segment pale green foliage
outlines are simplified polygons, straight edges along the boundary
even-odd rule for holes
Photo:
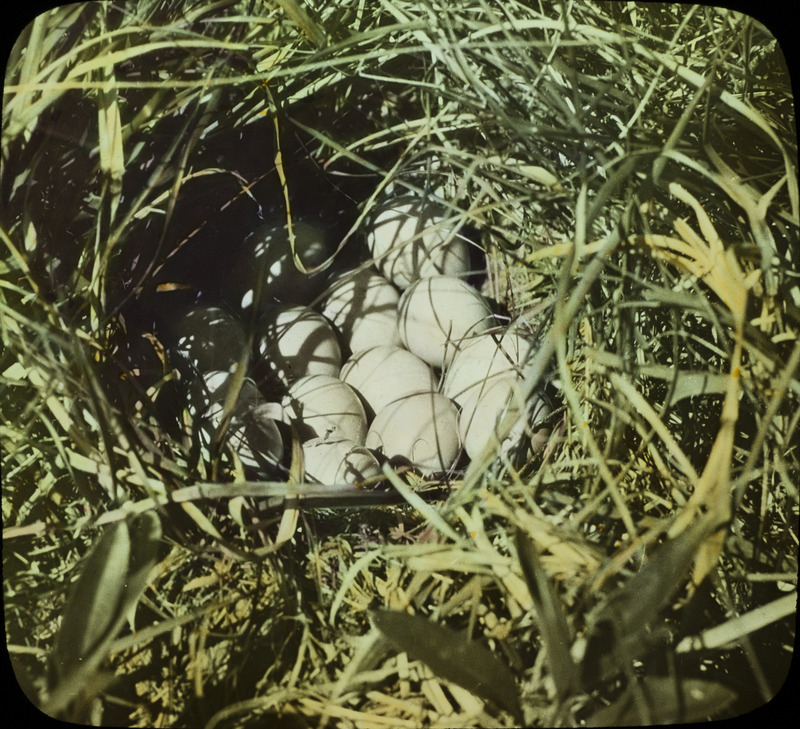
[[[92,658],[81,702],[56,701],[70,719],[134,725],[257,725],[281,715],[303,726],[513,725],[518,696],[526,724],[703,720],[712,707],[749,708],[774,692],[791,638],[784,592],[796,591],[800,396],[797,149],[789,76],[774,38],[754,20],[722,9],[677,4],[471,0],[192,1],[142,0],[62,6],[38,18],[24,31],[8,62],[3,109],[3,173],[0,394],[6,623],[11,655],[30,696],[53,702],[52,656],[74,663]],[[293,217],[309,194],[321,207],[336,189],[351,206],[338,234],[342,258],[385,190],[441,195],[455,222],[471,230],[487,261],[486,293],[541,334],[525,375],[530,390],[555,377],[559,387],[545,449],[510,460],[488,453],[445,482],[392,473],[395,504],[363,492],[304,490],[297,444],[287,482],[230,485],[242,475],[220,432],[208,459],[198,454],[185,414],[174,403],[177,373],[133,313],[189,287],[173,264],[211,229],[224,240],[262,213]],[[516,685],[473,688],[478,666],[444,667],[432,649],[451,635],[457,629],[454,653],[467,661],[504,662]],[[163,526],[161,549],[134,560],[129,514],[154,527],[156,511]],[[729,665],[756,687],[757,698],[735,695],[723,676]],[[416,615],[381,622],[369,631],[368,612],[379,607]],[[723,669],[701,682],[682,668],[708,659]],[[607,651],[605,626],[617,618],[629,637]],[[691,578],[707,574],[714,598],[692,600]],[[402,634],[424,624],[430,645],[418,650]],[[592,674],[595,657],[620,690]],[[764,605],[775,632],[756,632]],[[64,624],[79,642],[65,648]],[[721,532],[713,517],[731,513]]]

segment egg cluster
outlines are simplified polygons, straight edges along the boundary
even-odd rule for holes
[[[319,228],[296,222],[292,237],[284,226],[266,226],[249,237],[222,290],[228,306],[195,306],[177,322],[171,351],[182,369],[190,373],[186,401],[200,445],[210,447],[228,412],[227,441],[251,475],[271,478],[285,466],[292,430],[302,443],[306,477],[324,483],[358,483],[380,476],[379,459],[395,459],[426,475],[448,472],[463,455],[476,459],[490,445],[509,449],[521,440],[526,422],[540,420],[546,409],[541,400],[522,402],[518,390],[521,368],[531,352],[532,340],[521,325],[500,326],[487,299],[465,280],[470,273],[470,242],[454,228],[443,206],[416,197],[402,196],[387,200],[371,217],[365,236],[369,259],[351,269],[330,274],[321,270],[331,253]],[[499,444],[496,427],[508,413],[520,415],[517,428]],[[252,337],[246,335],[245,321],[257,321]],[[234,375],[242,364],[249,376],[242,381]],[[234,403],[231,389],[239,388]]]

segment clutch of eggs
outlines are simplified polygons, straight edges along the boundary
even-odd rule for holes
[[[380,477],[380,469],[371,449],[384,457],[407,463],[425,475],[448,472],[463,453],[473,459],[513,448],[525,436],[530,407],[517,396],[522,370],[534,345],[519,326],[499,327],[488,300],[464,280],[469,270],[469,243],[456,232],[450,212],[442,206],[408,194],[383,202],[370,219],[365,238],[375,267],[367,263],[329,278],[301,270],[321,266],[332,253],[319,229],[299,222],[295,226],[295,252],[301,263],[296,266],[285,225],[263,226],[246,240],[223,296],[246,312],[255,305],[259,316],[252,337],[256,368],[264,393],[279,402],[264,403],[256,383],[246,378],[233,411],[227,439],[248,471],[262,475],[282,459],[287,425],[291,426],[302,442],[307,477],[323,483],[362,483]],[[175,354],[191,364],[196,376],[189,399],[207,440],[221,418],[233,368],[242,358],[248,340],[243,322],[255,317],[236,317],[221,307],[197,307],[181,319]],[[497,427],[516,414],[517,427],[500,442]],[[264,270],[263,295],[256,300],[254,275],[259,266]],[[309,307],[322,295],[318,310]]]

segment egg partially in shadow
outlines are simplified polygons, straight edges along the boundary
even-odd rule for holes
[[[364,447],[351,440],[343,439],[325,440],[321,438],[314,438],[303,443],[304,464],[307,477],[322,484],[346,484],[361,485],[368,481],[378,480],[381,475],[381,468],[375,456]]]
[[[322,307],[322,313],[330,320],[340,333],[343,343],[353,353],[379,345],[400,345],[397,308],[400,295],[393,285],[373,269],[369,268],[363,270],[344,274],[333,283]]]
[[[254,345],[259,358],[259,365],[286,384],[307,375],[337,375],[341,366],[341,352],[336,332],[331,324],[325,317],[309,308],[301,305],[277,305],[269,308],[259,321]]]
[[[364,408],[357,394],[346,384],[337,378],[329,375],[309,375],[292,383],[282,402],[285,422],[291,423],[296,429],[303,442],[317,436],[326,440],[347,439],[363,446],[367,428],[367,421]]]
[[[274,403],[264,403],[251,408],[233,420],[228,435],[228,442],[236,451],[244,467],[258,477],[268,478],[276,473],[283,456],[283,440],[277,425],[272,416],[274,409]]]
[[[378,412],[367,433],[366,446],[379,451],[389,458],[399,457],[406,460],[425,475],[447,471],[454,463],[460,451],[460,443],[458,431],[458,412],[456,406],[447,398],[435,391],[415,394],[391,403]]]
[[[213,306],[196,306],[188,310],[176,323],[174,327],[172,352],[189,365],[190,370],[196,373],[204,373],[212,371],[230,371],[239,360],[247,354],[247,341],[243,326],[236,317],[221,307]]]
[[[400,336],[405,346],[422,360],[436,367],[440,367],[450,362],[456,353],[470,338],[488,329],[494,322],[493,314],[487,300],[471,286],[460,279],[447,276],[434,276],[419,280],[407,289],[401,297],[398,309]]]
[[[469,242],[458,232],[449,212],[444,206],[432,200],[411,195],[402,195],[387,200],[378,206],[371,218],[366,236],[367,244],[377,267],[387,279],[403,290],[421,278],[442,274],[453,276],[467,275],[470,267]]]
[[[234,262],[226,278],[227,282],[223,289],[223,295],[230,305],[245,311],[251,311],[254,305],[259,313],[270,305],[276,303],[309,304],[325,287],[324,267],[331,252],[323,228],[301,221],[294,221],[292,227],[294,238],[294,248],[302,268],[298,268],[293,254],[291,238],[286,224],[267,224],[258,228],[246,238],[235,255]],[[260,271],[264,274],[260,296],[255,292]]]

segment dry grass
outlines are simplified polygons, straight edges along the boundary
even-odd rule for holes
[[[9,650],[24,689],[49,711],[83,722],[123,725],[241,727],[269,720],[288,726],[384,727],[609,724],[696,720],[742,712],[769,699],[784,678],[793,640],[797,574],[800,382],[797,149],[788,73],[770,33],[745,16],[698,6],[482,1],[189,2],[142,0],[136,3],[65,6],[40,17],[26,30],[8,64],[3,115],[2,393],[4,589]],[[388,474],[396,503],[365,505],[294,483],[243,483],[224,450],[215,464],[198,458],[185,431],[177,380],[151,322],[193,296],[262,214],[324,218],[342,245],[336,263],[348,261],[373,202],[388,188],[442,194],[485,252],[489,274],[485,289],[512,317],[526,317],[540,332],[540,345],[525,370],[529,392],[554,379],[559,389],[545,449],[510,460],[488,453],[444,482],[422,483],[407,474]]]

